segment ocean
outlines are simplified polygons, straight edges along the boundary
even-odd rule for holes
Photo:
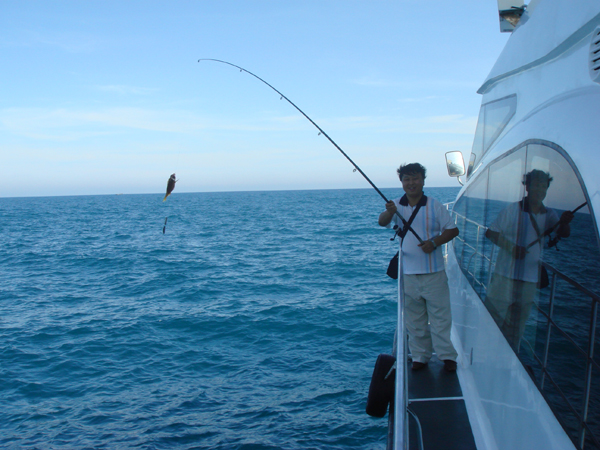
[[[385,275],[388,262],[397,250],[397,241],[391,242],[392,231],[376,225],[384,203],[373,189],[206,193],[175,193],[162,203],[163,194],[22,198],[0,198],[0,447],[7,449],[346,449],[385,449],[387,420],[369,417],[365,412],[368,389],[377,354],[391,352],[396,316],[396,282]],[[426,194],[445,202],[453,201],[459,187],[426,189]],[[381,190],[389,197],[401,196],[400,188]]]

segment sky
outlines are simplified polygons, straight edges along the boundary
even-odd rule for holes
[[[170,174],[177,173],[176,192],[370,188],[367,182],[344,157],[307,119],[261,81],[226,64],[198,60],[205,57],[227,61],[256,74],[280,91],[317,123],[380,188],[400,186],[395,170],[401,163],[420,162],[428,168],[426,186],[458,186],[457,180],[446,175],[444,153],[459,149],[468,161],[481,100],[476,91],[482,85],[510,35],[500,33],[496,0],[364,0],[126,1],[22,1],[0,0],[0,197],[154,193],[164,192]]]

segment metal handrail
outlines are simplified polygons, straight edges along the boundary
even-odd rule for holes
[[[593,292],[546,262],[540,262],[546,268],[551,276],[551,287],[549,301],[549,309],[548,314],[534,303],[536,308],[547,320],[547,332],[543,356],[541,360],[535,353],[530,343],[524,340],[531,350],[531,354],[541,367],[542,378],[539,388],[542,392],[547,379],[551,383],[565,402],[579,423],[578,440],[579,448],[583,450],[585,445],[586,435],[600,448],[600,443],[587,424],[592,381],[592,368],[600,370],[600,364],[593,359],[595,347],[595,340],[598,309],[600,304],[600,295]],[[572,405],[565,393],[560,388],[548,369],[548,362],[550,354],[550,337],[552,329],[556,329],[586,360],[586,366],[583,401],[580,410]],[[554,306],[554,300],[556,296],[556,283],[557,277],[564,281],[577,291],[590,298],[592,302],[592,310],[590,320],[590,327],[588,335],[588,347],[587,351],[577,344],[574,339],[557,324],[553,318]],[[480,234],[482,230],[488,228],[452,210],[456,222],[459,218],[477,227],[476,242],[475,246],[468,243],[464,237],[457,238],[467,248],[474,253],[470,255],[467,266],[462,269],[470,276],[474,283],[486,290],[492,272],[494,246],[489,257],[479,250]],[[489,263],[488,277],[487,284],[476,277],[475,268],[470,268],[476,256]]]
[[[452,210],[450,211],[455,217],[455,224],[457,221],[458,217],[467,222],[477,227],[476,234],[476,245],[474,246],[468,243],[465,238],[459,235],[455,239],[461,242],[464,246],[473,251],[472,255],[470,257],[465,269],[464,269],[467,274],[471,276],[472,280],[485,290],[488,286],[490,276],[488,276],[487,284],[479,280],[476,276],[475,269],[470,270],[471,264],[475,256],[479,256],[480,257],[488,262],[488,274],[491,274],[491,270],[493,257],[493,253],[489,257],[483,253],[479,252],[478,248],[482,231],[487,231],[488,227],[484,226],[473,220]],[[448,209],[454,203],[450,203],[445,205]]]
[[[600,442],[590,429],[587,422],[592,381],[591,377],[592,367],[600,371],[600,364],[593,359],[595,347],[595,340],[598,306],[600,302],[600,296],[586,288],[576,281],[549,264],[542,261],[543,265],[552,277],[548,314],[535,304],[536,309],[546,318],[548,322],[545,348],[542,362],[533,351],[532,356],[541,364],[542,378],[539,389],[543,390],[546,377],[561,396],[579,423],[579,429],[578,444],[581,449],[585,447],[586,431],[596,446],[600,447]],[[586,370],[583,400],[580,413],[572,404],[566,395],[554,380],[548,369],[548,362],[550,335],[554,327],[586,360]],[[556,281],[557,277],[568,283],[572,287],[591,299],[592,303],[590,318],[590,328],[588,334],[588,350],[586,351],[577,344],[574,339],[559,326],[554,320],[553,315],[556,292]],[[527,346],[531,347],[528,341]]]
[[[394,404],[395,408],[394,415],[394,423],[393,450],[408,450],[409,437],[408,436],[408,401],[407,368],[406,362],[408,353],[405,326],[404,306],[403,265],[402,249],[400,248],[398,260],[398,306],[397,323],[395,344],[396,368],[395,397]]]

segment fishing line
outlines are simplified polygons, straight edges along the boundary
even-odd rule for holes
[[[266,81],[255,74],[237,65],[222,60],[205,58],[201,58],[197,62],[206,61],[212,61],[228,65],[236,68],[240,70],[240,72],[245,72],[265,84],[280,95],[280,99],[284,99],[298,111],[312,124],[319,130],[319,135],[322,134],[329,140],[354,167],[354,170],[359,172],[384,200],[386,203],[389,201],[386,197],[369,178],[351,158],[343,151],[327,133],[294,103],[282,93]],[[411,231],[421,244],[423,244],[422,240],[414,230],[409,225],[408,230]],[[408,225],[406,220],[397,212],[395,214],[400,218],[405,227]]]

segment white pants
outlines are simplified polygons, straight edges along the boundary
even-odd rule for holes
[[[447,274],[443,270],[430,274],[404,275],[405,308],[406,326],[409,337],[409,345],[412,355],[413,361],[427,363],[431,357],[434,349],[440,360],[457,360],[457,354],[450,339],[450,334],[452,322]]]
[[[531,311],[537,291],[537,283],[507,278],[497,274],[493,274],[487,293],[485,304],[493,318],[513,349],[518,353],[520,340],[524,333],[525,327]]]

